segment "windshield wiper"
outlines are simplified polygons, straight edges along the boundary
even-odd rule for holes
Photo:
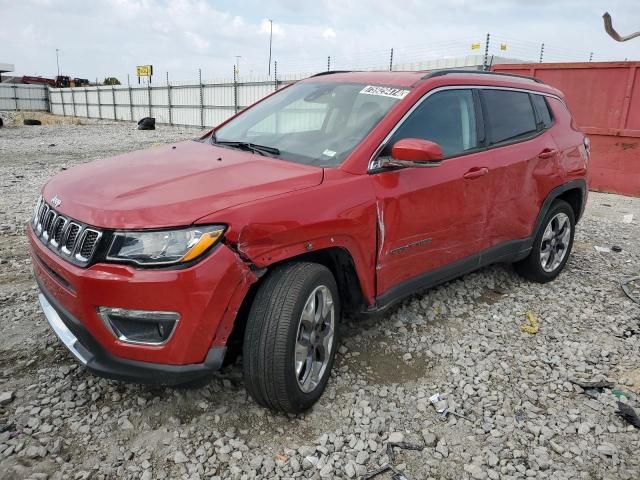
[[[280,150],[275,147],[266,146],[253,143],[249,142],[233,141],[216,141],[211,142],[213,143],[234,148],[237,148],[250,151],[264,155],[268,154],[273,155],[280,155]]]

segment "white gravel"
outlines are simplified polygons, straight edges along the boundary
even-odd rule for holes
[[[346,324],[334,375],[324,396],[312,411],[296,417],[278,416],[256,406],[246,395],[239,366],[230,367],[203,387],[187,390],[130,385],[99,379],[83,371],[51,333],[37,305],[23,231],[43,181],[66,167],[116,153],[197,136],[200,130],[162,127],[155,131],[137,131],[133,124],[90,122],[93,124],[2,128],[0,132],[0,308],[0,478],[101,479],[121,478],[152,479],[355,478],[387,462],[387,441],[425,444],[423,451],[395,449],[395,466],[413,478],[463,478],[640,479],[640,432],[615,415],[616,397],[611,387],[587,393],[572,381],[610,380],[617,394],[640,412],[640,307],[622,294],[620,280],[640,274],[640,199],[592,193],[586,216],[579,224],[573,254],[563,275],[547,285],[530,284],[516,276],[508,265],[492,266],[409,299],[382,318]],[[440,418],[428,399],[436,392],[446,398],[450,410],[465,417]],[[529,311],[539,320],[539,332],[533,335],[520,331]],[[598,253],[593,246],[622,246],[622,252]],[[624,215],[634,214],[631,223],[625,223]]]

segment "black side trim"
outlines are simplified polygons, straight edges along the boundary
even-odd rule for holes
[[[527,256],[532,247],[533,237],[517,240],[509,241],[440,268],[425,273],[398,284],[376,298],[376,305],[365,313],[378,313],[388,308],[404,298],[421,290],[430,288],[458,277],[493,263],[506,261],[511,262],[521,260]]]
[[[135,383],[158,385],[177,385],[188,382],[207,376],[221,367],[226,353],[226,347],[219,347],[210,349],[204,362],[199,364],[179,365],[162,364],[124,359],[113,355],[105,350],[93,337],[80,321],[71,315],[38,281],[38,285],[42,293],[56,311],[63,322],[76,337],[86,357],[91,359],[87,362],[86,368],[94,374],[105,378]]]
[[[422,77],[423,80],[440,76],[451,74],[475,74],[496,76],[505,77],[514,77],[529,80],[537,83],[544,84],[545,82],[535,77],[528,76],[522,75],[499,72],[476,70],[447,69],[446,69],[442,70],[438,70],[434,71],[428,73]]]

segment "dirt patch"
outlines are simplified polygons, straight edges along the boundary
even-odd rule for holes
[[[63,116],[53,115],[47,112],[37,112],[21,111],[19,112],[14,112],[9,116],[7,118],[5,126],[12,127],[22,126],[25,119],[32,119],[40,121],[42,125],[80,125],[90,123],[96,123],[92,120],[88,119],[81,119],[77,117],[69,116]],[[35,125],[30,128],[36,128],[39,126]]]
[[[621,381],[625,382],[631,390],[640,395],[640,368],[637,369],[633,370],[624,373],[621,377]],[[631,385],[628,384],[631,383]]]
[[[484,303],[490,305],[494,304],[504,299],[508,294],[506,290],[499,288],[489,289],[491,288],[486,288],[477,300],[479,302]]]

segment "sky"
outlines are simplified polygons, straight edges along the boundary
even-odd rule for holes
[[[268,74],[270,26],[268,19],[273,19],[272,60],[277,61],[279,73],[311,73],[327,69],[327,56],[332,68],[387,68],[390,61],[390,49],[394,49],[394,65],[429,59],[484,53],[486,34],[490,33],[490,52],[522,59],[538,59],[541,43],[545,44],[544,59],[557,61],[587,60],[593,51],[593,60],[640,60],[640,38],[623,43],[616,42],[605,33],[601,17],[605,10],[612,15],[615,28],[622,36],[640,30],[640,0],[422,0],[270,0],[95,0],[84,2],[64,0],[0,0],[0,63],[15,64],[17,74],[52,76],[56,75],[56,48],[62,75],[93,79],[114,76],[126,83],[128,74],[134,83],[136,65],[153,64],[155,78],[164,80],[168,74],[170,81],[193,81],[201,68],[203,79],[230,78],[236,63],[242,77],[262,77]],[[473,43],[479,43],[480,49],[472,50]]]

